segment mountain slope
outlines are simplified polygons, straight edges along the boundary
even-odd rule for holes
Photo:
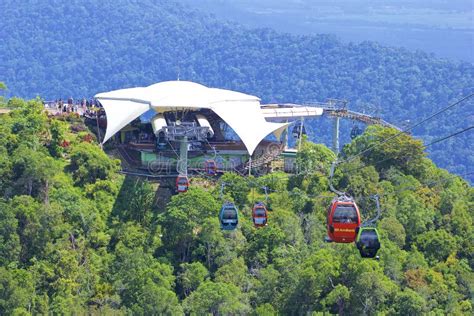
[[[325,146],[304,141],[296,159],[301,173],[292,175],[277,172],[256,178],[227,173],[218,178],[199,178],[193,175],[188,192],[174,195],[167,205],[157,201],[157,187],[167,183],[119,174],[120,164],[106,155],[92,136],[93,124],[88,126],[73,113],[51,117],[47,116],[39,100],[10,99],[9,103],[14,110],[0,117],[0,315],[47,315],[52,314],[105,315],[228,315],[272,314],[301,315],[316,313],[408,315],[437,314],[472,315],[474,244],[473,188],[460,178],[438,168],[424,156],[421,143],[405,134],[390,144],[384,144],[365,158],[338,166],[333,185],[355,197],[364,222],[376,214],[372,194],[379,194],[383,212],[377,224],[381,242],[380,260],[362,258],[354,243],[338,244],[325,242],[327,209],[334,195],[329,189],[326,173],[335,155]],[[236,231],[225,231],[220,228],[218,214],[223,202],[222,194],[239,207],[239,222]],[[346,147],[348,155],[360,147],[373,146],[381,139],[395,134],[396,130],[372,127]],[[252,220],[252,207],[256,201],[264,201],[269,209],[268,226],[256,228]],[[385,165],[370,163],[385,158]],[[268,186],[268,196],[261,190]]]

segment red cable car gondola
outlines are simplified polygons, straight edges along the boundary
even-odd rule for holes
[[[205,173],[208,175],[216,175],[217,171],[217,165],[215,161],[213,160],[208,160],[206,161],[205,162]]]
[[[262,227],[267,225],[268,219],[268,212],[264,203],[262,202],[258,202],[256,203],[255,203],[253,208],[252,211],[252,219],[255,226],[256,227]]]
[[[329,240],[338,243],[349,243],[354,242],[357,236],[356,228],[359,227],[361,222],[359,210],[355,202],[352,198],[345,196],[340,196],[333,200],[328,210],[327,219],[327,231]]]
[[[354,242],[357,236],[357,232],[356,229],[360,226],[361,220],[359,209],[352,197],[348,196],[344,193],[335,189],[332,184],[332,179],[334,174],[334,170],[337,164],[337,160],[331,164],[329,182],[329,186],[332,192],[336,193],[338,196],[332,201],[327,213],[327,232],[328,236],[325,241],[340,243],[349,243]]]
[[[189,188],[189,180],[187,176],[183,175],[179,175],[176,179],[176,190],[178,193],[187,192],[188,188]]]

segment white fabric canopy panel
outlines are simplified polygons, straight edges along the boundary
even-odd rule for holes
[[[242,141],[251,156],[259,143],[268,135],[273,132],[278,138],[288,124],[266,122],[260,107],[260,99],[254,96],[228,90],[206,87],[196,83],[185,81],[168,81],[144,87],[116,90],[95,95],[103,106],[107,116],[107,128],[103,142],[105,142],[129,123],[151,108],[157,112],[161,113],[172,110],[193,109],[210,109],[218,115],[233,129]]]
[[[100,103],[101,103],[106,113],[107,119],[107,125],[106,132],[103,141],[103,144],[115,134],[127,125],[132,121],[150,109],[149,104],[135,102],[124,100],[118,100],[100,99]]]

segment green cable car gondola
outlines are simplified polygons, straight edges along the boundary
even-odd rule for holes
[[[223,204],[221,209],[219,213],[219,217],[220,225],[222,230],[235,230],[238,224],[239,218],[238,210],[234,203],[226,200]],[[223,199],[224,188],[226,184],[225,182],[221,182],[220,198]]]
[[[356,245],[360,253],[361,257],[366,258],[375,258],[377,255],[377,253],[381,246],[380,241],[379,234],[376,228],[369,226],[364,227],[360,227],[356,239]]]
[[[219,214],[219,218],[222,230],[235,230],[238,224],[238,211],[235,205],[228,201],[223,204]]]
[[[357,233],[355,242],[360,254],[362,258],[374,258],[378,259],[377,253],[381,246],[380,241],[380,237],[378,232],[376,228],[376,223],[380,216],[381,212],[380,204],[378,194],[373,196],[376,202],[377,213],[376,217],[363,223],[361,226],[356,229]]]

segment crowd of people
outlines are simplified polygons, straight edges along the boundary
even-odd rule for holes
[[[66,102],[61,98],[57,99],[53,101],[48,101],[44,102],[45,108],[46,108],[57,113],[77,113],[81,115],[91,117],[95,117],[96,113],[101,111],[97,110],[102,108],[101,104],[93,98],[89,99],[83,98],[79,100],[75,100],[73,97],[69,97]]]

